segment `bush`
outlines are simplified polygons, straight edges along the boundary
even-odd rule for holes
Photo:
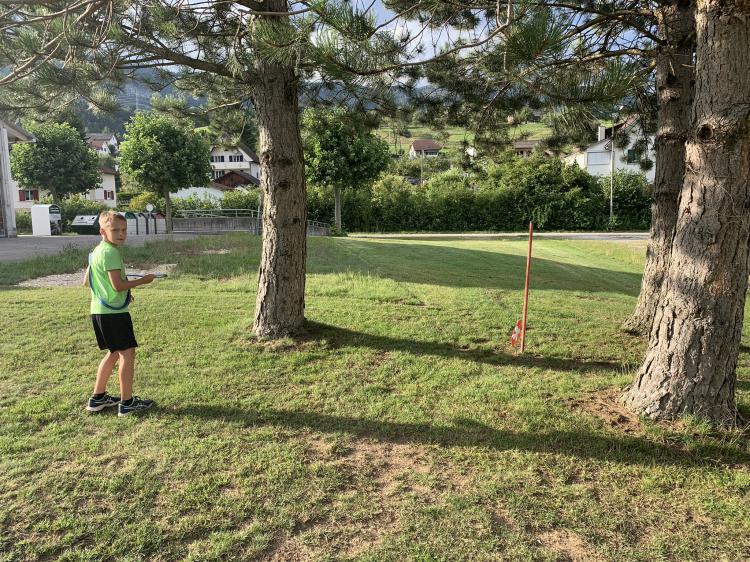
[[[19,234],[32,234],[32,221],[30,212],[17,211],[15,212],[16,222],[16,227]]]
[[[111,209],[112,208],[99,202],[89,200],[79,195],[63,198],[59,205],[61,213],[63,231],[67,231],[75,216],[80,215],[97,215],[103,211]],[[44,199],[44,204],[49,204],[54,203],[50,197]]]
[[[412,230],[423,230],[428,222],[424,214],[427,207],[423,189],[412,186],[402,176],[384,175],[373,185],[371,201],[372,209],[372,218],[366,230],[387,231]]]
[[[130,210],[134,212],[145,212],[148,204],[154,205],[154,210],[161,213],[165,213],[165,202],[164,198],[159,196],[156,192],[145,191],[133,196],[130,200]]]
[[[611,229],[632,230],[642,230],[650,228],[651,212],[651,188],[644,176],[637,172],[620,171],[615,173],[613,199],[614,219],[610,225]],[[605,201],[609,202],[610,190],[610,177],[600,178],[600,183]]]
[[[172,198],[173,208],[175,210],[206,210],[219,209],[221,206],[221,200],[217,198],[209,196],[200,196],[196,194],[192,194],[186,198]]]
[[[225,192],[223,198],[220,203],[220,207],[227,209],[240,209],[257,210],[259,202],[259,189],[249,191],[231,191]]]
[[[456,168],[435,174],[422,186],[413,186],[401,175],[385,174],[369,189],[344,192],[343,225],[347,231],[461,231],[474,230],[517,231],[526,229],[529,221],[534,221],[536,228],[543,230],[597,230],[607,227],[608,216],[608,179],[599,179],[574,165],[568,166],[557,160],[539,156],[529,159],[512,158],[473,173],[466,173]],[[620,173],[616,178],[615,194],[616,228],[643,229],[649,226],[650,214],[646,180],[639,173]],[[308,215],[311,220],[333,223],[333,196],[331,188],[308,188]]]

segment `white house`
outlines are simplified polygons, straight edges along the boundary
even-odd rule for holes
[[[413,141],[410,147],[409,154],[410,158],[425,157],[437,157],[442,149],[441,145],[435,141],[430,139],[418,139]]]
[[[33,141],[33,137],[18,126],[8,124],[0,120],[0,237],[12,237],[17,236],[15,216],[15,202],[18,196],[18,186],[11,176],[9,152],[11,145],[17,142],[28,142]]]
[[[105,156],[118,153],[119,151],[119,142],[116,136],[111,133],[90,133],[86,135],[86,141],[89,147],[97,152],[98,155]]]
[[[256,153],[243,143],[240,143],[236,146],[213,146],[210,153],[211,177],[212,180],[217,180],[229,173],[234,172],[248,174],[254,178],[259,179],[261,174],[259,158]]]
[[[638,132],[638,116],[632,116],[614,127],[614,133],[616,137],[620,134],[628,133],[629,141],[625,149],[618,148],[615,137],[614,151],[611,140],[613,127],[599,127],[597,142],[583,150],[564,157],[564,161],[569,164],[576,164],[593,175],[600,176],[610,176],[612,164],[617,171],[628,171],[644,173],[639,164],[637,152],[633,146],[641,136]],[[649,148],[643,156],[655,162],[653,147],[654,138],[651,134],[648,138]],[[646,180],[653,183],[655,175],[655,169],[653,167],[645,173]]]
[[[117,204],[116,179],[118,172],[108,167],[100,167],[101,181],[98,187],[83,194],[83,198],[93,201],[115,208]],[[47,190],[15,190],[17,199],[15,205],[17,209],[21,209],[30,210],[32,206],[43,198],[50,195]]]
[[[117,207],[116,179],[118,172],[112,168],[106,167],[101,167],[100,171],[102,179],[100,186],[93,190],[88,191],[84,196],[87,199],[101,203],[111,207]]]

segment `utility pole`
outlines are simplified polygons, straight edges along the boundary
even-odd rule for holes
[[[613,119],[611,140],[610,169],[610,213],[609,220],[611,225],[613,221],[613,199],[614,185],[615,163],[615,134],[616,116],[614,116]]]

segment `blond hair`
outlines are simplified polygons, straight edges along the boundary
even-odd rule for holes
[[[99,217],[99,221],[100,227],[105,228],[110,228],[115,220],[122,220],[127,222],[126,218],[122,215],[115,211],[109,210],[100,213]]]

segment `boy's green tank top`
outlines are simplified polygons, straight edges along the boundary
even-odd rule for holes
[[[90,256],[90,282],[93,288],[90,309],[90,314],[111,314],[128,312],[128,305],[122,308],[127,298],[127,291],[118,292],[114,289],[109,278],[109,271],[119,269],[122,280],[127,280],[125,268],[119,249],[115,245],[103,240],[92,252]],[[118,310],[113,310],[103,305],[99,299],[104,300],[108,305]]]

